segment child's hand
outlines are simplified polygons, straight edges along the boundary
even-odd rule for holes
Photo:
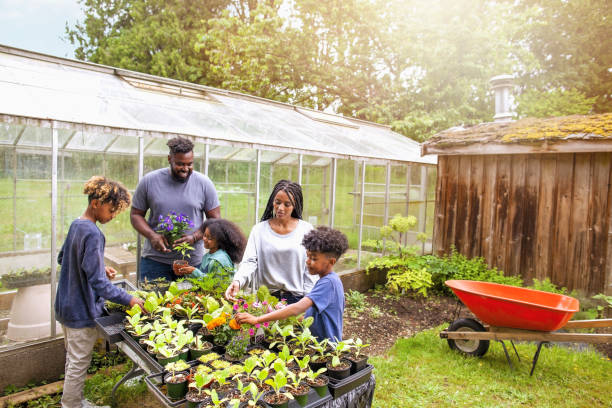
[[[192,273],[196,268],[192,266],[186,266],[181,268],[180,268],[177,274],[178,276],[182,276],[187,275]]]
[[[107,276],[109,280],[113,280],[115,278],[117,271],[113,268],[109,266],[105,266],[105,268],[106,276]]]
[[[140,306],[141,310],[145,311],[144,310],[144,300],[141,299],[137,297],[132,297],[130,301],[129,306],[132,307],[137,304]]]
[[[237,313],[235,317],[236,321],[240,324],[249,324],[254,325],[258,323],[257,319],[258,318],[248,313]]]

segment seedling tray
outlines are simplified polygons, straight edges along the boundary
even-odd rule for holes
[[[103,334],[106,340],[111,344],[119,342],[123,340],[122,332],[124,332],[124,321],[125,315],[122,313],[114,313],[107,316],[103,316],[95,319],[95,322],[97,326]]]
[[[328,387],[333,398],[337,398],[343,395],[369,380],[373,367],[372,365],[368,364],[366,367],[354,374],[342,380],[337,380],[330,377]]]
[[[112,281],[113,285],[121,289],[128,291],[136,291],[137,289],[129,280],[125,279],[122,279],[118,280]]]
[[[167,407],[181,407],[185,405],[187,401],[185,398],[176,401],[169,398],[162,388],[165,385],[163,377],[168,373],[162,372],[154,374],[145,377],[145,382],[149,390],[155,395],[157,399],[161,402]]]

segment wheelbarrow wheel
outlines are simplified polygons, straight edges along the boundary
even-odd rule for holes
[[[487,352],[490,344],[490,340],[466,339],[446,339],[450,348],[471,356],[481,357]],[[447,330],[448,331],[483,332],[487,330],[476,320],[469,318],[465,318],[454,321]]]

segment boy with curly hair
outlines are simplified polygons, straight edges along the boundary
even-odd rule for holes
[[[94,176],[85,183],[84,192],[88,197],[88,207],[82,215],[72,222],[61,250],[58,255],[58,262],[62,267],[55,302],[55,312],[58,320],[62,325],[66,350],[65,378],[61,406],[67,408],[89,406],[88,402],[83,400],[83,388],[94,345],[98,337],[94,319],[101,316],[105,298],[116,303],[132,306],[138,304],[143,307],[143,301],[114,286],[109,280],[113,278],[116,272],[113,268],[104,266],[104,256],[105,238],[96,223],[106,224],[130,205],[130,194],[121,183],[99,176]]]
[[[306,312],[304,317],[313,316],[313,323],[310,327],[311,333],[320,341],[326,338],[336,342],[342,340],[344,302],[344,292],[342,283],[339,277],[333,270],[334,265],[340,257],[348,248],[348,242],[346,236],[340,231],[324,226],[320,226],[306,234],[303,239],[302,243],[306,249],[307,255],[306,264],[310,274],[320,276],[312,290],[299,301],[284,308],[258,317],[245,313],[239,313],[236,317],[237,322],[254,325],[272,321],[280,320]]]

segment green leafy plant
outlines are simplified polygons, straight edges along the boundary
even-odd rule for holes
[[[288,346],[288,343],[292,338],[294,336],[293,327],[292,325],[286,325],[281,328],[277,321],[273,326],[273,332],[277,333],[281,337],[282,341],[275,341],[270,344],[270,348],[275,347],[278,343],[282,342],[283,346]]]
[[[250,341],[250,338],[242,333],[239,333],[232,338],[229,342],[226,347],[226,351],[229,356],[235,359],[239,359],[246,355],[248,345]]]
[[[159,215],[158,224],[155,230],[158,233],[166,237],[170,245],[187,231],[194,228],[194,225],[187,215],[180,213],[178,214],[174,211],[172,211],[165,216]]]
[[[289,393],[281,393],[281,388],[287,385],[287,370],[284,365],[279,363],[275,363],[274,368],[276,372],[272,378],[265,380],[265,383],[271,386],[274,391],[277,398],[282,394],[288,398],[293,400],[293,396]]]
[[[392,268],[387,271],[387,286],[391,291],[404,293],[406,291],[410,290],[422,295],[423,297],[427,297],[427,290],[433,286],[433,283],[431,275],[426,268],[418,269]]]
[[[367,307],[367,302],[365,294],[355,290],[349,289],[345,294],[346,307],[352,309],[358,312],[363,312]]]
[[[201,395],[205,386],[211,382],[213,378],[210,374],[198,371],[197,371],[193,377],[193,382],[189,383],[189,387],[196,389],[198,395]]]
[[[331,342],[333,349],[331,353],[332,357],[331,366],[336,367],[341,364],[341,360],[343,353],[347,352],[350,348],[353,340],[344,340],[346,341]]]
[[[189,258],[191,256],[189,252],[194,250],[193,246],[189,245],[189,243],[185,241],[179,244],[175,245],[173,249],[181,254],[182,259]]]
[[[370,346],[370,344],[365,344],[360,338],[356,338],[352,343],[350,347],[355,350],[354,355],[357,359],[359,357],[363,349],[364,349]]]

